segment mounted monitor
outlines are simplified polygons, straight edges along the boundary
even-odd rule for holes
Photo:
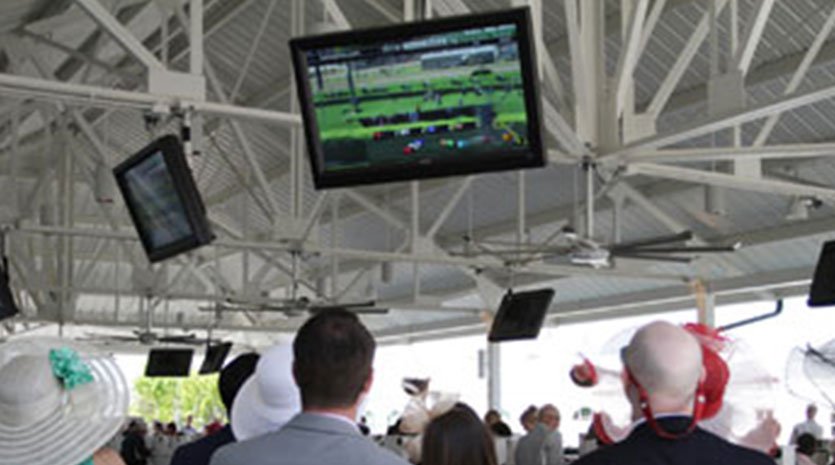
[[[835,305],[835,241],[830,241],[823,245],[813,278],[807,303],[811,307],[830,306]]]
[[[479,15],[465,16],[358,31],[350,31],[290,40],[307,143],[315,185],[318,189],[543,166],[545,162],[541,137],[538,87],[529,9],[524,8]]]
[[[17,315],[20,311],[14,299],[14,296],[9,283],[9,277],[8,272],[4,269],[0,269],[0,321]]]
[[[145,377],[188,377],[190,373],[190,369],[194,351],[193,349],[150,349],[145,372]]]
[[[113,169],[117,182],[148,258],[153,263],[209,243],[214,239],[206,214],[206,210],[187,163],[179,139],[171,134],[155,141]]]
[[[208,346],[206,352],[204,359],[199,370],[199,374],[209,374],[219,372],[223,367],[223,365],[232,347],[232,342],[226,342]]]
[[[537,338],[544,321],[545,316],[554,296],[553,289],[536,290],[516,293],[509,291],[505,294],[494,320],[487,341],[494,342]]]

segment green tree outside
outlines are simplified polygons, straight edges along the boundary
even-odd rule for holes
[[[142,377],[137,379],[134,384],[134,390],[130,408],[130,415],[143,417],[147,420],[159,420],[165,423],[173,421],[183,422],[188,415],[193,415],[195,425],[205,425],[217,418],[226,421],[226,413],[217,388],[218,374],[200,376],[193,374],[187,378],[156,378]]]

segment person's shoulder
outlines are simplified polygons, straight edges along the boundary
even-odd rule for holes
[[[604,447],[593,451],[588,454],[581,457],[576,461],[571,463],[574,465],[605,465],[617,463],[617,460],[612,460],[618,458],[623,459],[623,455],[618,450],[618,444]]]
[[[704,446],[721,450],[722,455],[728,458],[729,462],[737,465],[774,465],[774,460],[764,453],[753,449],[735,444],[730,442],[711,433],[704,432],[707,437],[711,438],[711,443]]]
[[[374,449],[371,455],[369,462],[370,465],[410,465],[407,461],[393,452],[389,450],[379,446],[371,441],[367,441]]]
[[[263,456],[273,447],[272,443],[275,433],[268,433],[268,434],[244,441],[230,443],[219,448],[212,454],[210,464],[213,465],[233,465],[246,462],[253,464],[250,459],[254,457]]]

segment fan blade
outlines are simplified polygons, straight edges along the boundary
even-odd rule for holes
[[[308,310],[309,312],[314,314],[319,312],[337,309],[344,309],[351,312],[361,314],[385,314],[389,312],[389,308],[376,308],[374,302],[369,303],[355,303],[327,305],[317,305],[311,306]]]
[[[697,246],[689,247],[685,246],[681,247],[652,247],[621,250],[613,250],[611,254],[619,255],[630,252],[649,253],[713,253],[734,252],[740,248],[740,244],[739,243],[727,246]]]
[[[626,250],[647,247],[655,245],[660,245],[687,241],[692,239],[693,235],[692,231],[687,230],[677,234],[665,236],[657,236],[657,237],[613,244],[610,248],[611,251],[620,250]]]
[[[198,340],[196,334],[189,334],[185,335],[164,336],[160,337],[157,339],[162,342],[189,342]]]
[[[646,260],[689,264],[692,260],[692,257],[686,257],[667,255],[654,255],[650,253],[636,252],[620,252],[616,254],[612,254],[617,257],[641,260]]]
[[[332,306],[339,308],[339,307],[347,309],[355,308],[372,307],[376,306],[376,302],[372,300],[371,301],[348,303],[339,304],[335,304]],[[327,307],[327,305],[316,305],[312,307]]]

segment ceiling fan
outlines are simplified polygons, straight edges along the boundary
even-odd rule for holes
[[[216,341],[205,338],[198,338],[196,334],[190,333],[179,335],[164,335],[148,330],[138,329],[132,331],[133,335],[94,333],[88,333],[83,337],[78,339],[83,341],[100,342],[105,344],[112,343],[138,343],[142,345],[152,346],[158,344],[180,344],[198,346],[205,345]]]
[[[308,316],[316,313],[333,309],[343,309],[360,314],[385,314],[389,312],[389,308],[382,308],[377,306],[376,302],[372,300],[360,302],[336,303],[325,301],[318,302],[303,296],[293,299],[269,301],[252,301],[229,299],[224,303],[219,303],[212,307],[202,307],[201,311],[240,312],[264,312],[281,313],[288,317]]]
[[[603,244],[593,239],[594,228],[594,199],[611,190],[614,183],[620,178],[616,175],[611,178],[599,193],[593,193],[594,170],[591,163],[583,163],[587,179],[585,235],[578,234],[572,226],[564,226],[540,244],[518,244],[494,242],[477,242],[469,236],[464,237],[465,245],[463,255],[492,255],[511,265],[524,265],[536,261],[553,262],[567,259],[570,264],[598,268],[610,268],[616,258],[624,258],[679,263],[690,263],[698,254],[732,252],[737,250],[743,245],[738,242],[725,245],[691,245],[687,243],[695,238],[692,231],[687,230],[674,234],[609,244]]]
[[[339,303],[332,299],[321,298],[315,300],[303,295],[299,296],[299,253],[291,252],[291,284],[289,288],[290,297],[286,299],[272,299],[262,296],[227,297],[224,302],[217,302],[214,306],[200,308],[201,311],[212,311],[218,316],[223,312],[270,313],[278,313],[288,317],[297,317],[306,316],[333,309],[343,309],[360,314],[385,314],[389,312],[389,308],[378,307],[377,302],[373,299],[356,302]],[[317,297],[321,295],[317,290]]]
[[[206,338],[200,338],[194,333],[188,333],[172,335],[165,333],[159,333],[152,330],[152,320],[153,306],[150,302],[150,295],[145,299],[141,299],[139,311],[144,319],[144,323],[142,327],[133,330],[131,335],[112,333],[86,333],[84,337],[78,338],[80,340],[106,344],[138,343],[142,345],[149,346],[160,344],[177,344],[197,346],[208,345],[222,342],[211,337],[212,327],[208,327]]]

